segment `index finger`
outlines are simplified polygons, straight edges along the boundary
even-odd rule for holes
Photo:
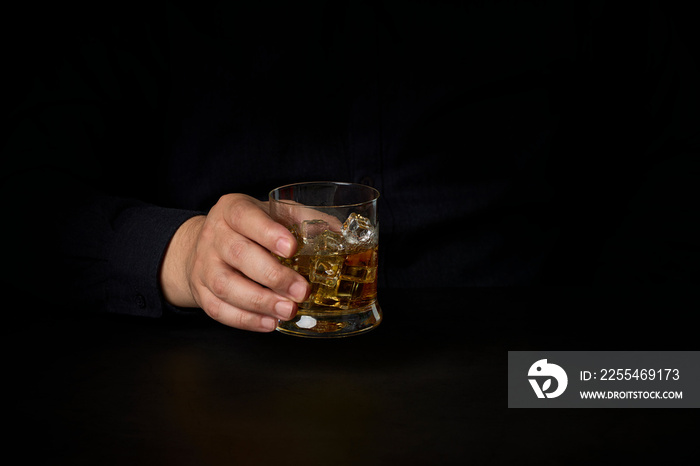
[[[252,240],[268,250],[282,257],[289,257],[293,255],[297,247],[296,239],[290,231],[278,222],[274,221],[266,211],[263,202],[248,196],[242,196],[229,206],[227,214],[225,218],[231,229]]]

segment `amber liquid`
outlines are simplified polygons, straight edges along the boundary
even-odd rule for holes
[[[311,292],[309,298],[303,303],[299,304],[299,314],[313,315],[326,314],[340,314],[359,310],[375,302],[377,295],[377,259],[378,255],[377,246],[372,248],[347,254],[338,253],[334,254],[296,255],[289,259],[284,259],[283,263],[292,268],[305,277],[311,285]]]

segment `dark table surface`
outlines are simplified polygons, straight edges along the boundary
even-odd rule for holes
[[[674,290],[609,291],[559,288],[553,289],[379,290],[385,321],[366,335],[334,340],[311,340],[278,334],[255,334],[226,327],[204,316],[172,316],[156,319],[111,315],[74,313],[25,295],[12,307],[5,332],[9,423],[9,447],[20,452],[23,464],[41,458],[40,464],[147,464],[180,465],[256,464],[357,465],[526,464],[631,464],[652,459],[665,464],[684,463],[698,437],[698,411],[691,409],[508,409],[507,404],[507,350],[697,350],[696,330],[688,321],[699,304],[693,293]]]

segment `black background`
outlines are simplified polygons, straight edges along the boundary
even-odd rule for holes
[[[275,335],[250,334],[224,327],[201,316],[170,316],[156,320],[78,312],[69,299],[53,299],[53,272],[23,248],[19,255],[33,258],[19,276],[13,267],[3,270],[6,318],[5,331],[10,436],[4,437],[25,459],[40,458],[51,464],[269,464],[274,461],[296,464],[577,464],[655,461],[667,464],[684,464],[694,445],[698,423],[694,410],[507,410],[507,350],[697,350],[696,333],[691,320],[697,306],[696,194],[697,190],[697,89],[688,85],[697,69],[697,33],[681,2],[664,3],[662,12],[685,53],[668,58],[683,70],[663,88],[673,105],[648,118],[648,84],[660,78],[644,68],[646,57],[623,52],[644,49],[639,43],[625,43],[647,27],[646,3],[631,10],[616,5],[604,10],[589,52],[602,68],[570,68],[566,62],[550,64],[549,84],[562,99],[552,104],[568,117],[556,133],[550,149],[530,174],[550,190],[545,207],[525,221],[530,235],[556,218],[557,235],[548,246],[549,254],[534,287],[439,288],[406,290],[387,286],[379,290],[387,320],[372,334],[347,340],[316,342]],[[102,7],[61,5],[47,7],[30,5],[7,10],[3,58],[9,83],[4,89],[3,142],[19,129],[18,113],[35,77],[62,62],[86,26],[93,34],[111,25],[110,21],[84,22],[85,16],[104,18]],[[161,191],[147,181],[160,166],[154,161],[135,171],[121,158],[135,141],[157,149],[162,141],[151,133],[153,117],[163,118],[166,103],[156,101],[150,111],[130,113],[135,135],[114,145],[104,157],[108,176],[95,182],[102,188],[161,202]],[[64,182],[30,175],[38,184],[17,183],[11,170],[2,173],[7,204],[4,228],[15,241],[16,213],[37,206],[35,188],[49,192]],[[157,19],[159,7],[120,5],[111,12],[115,21],[132,18],[133,11]],[[60,219],[49,207],[30,243],[39,247]],[[681,135],[647,151],[648,136],[666,131]],[[583,29],[596,7],[585,3],[576,12]],[[438,182],[455,176],[454,165],[428,173]],[[134,86],[134,103],[147,100]],[[49,174],[61,162],[48,160]],[[277,94],[261,105],[278,104]],[[206,26],[206,16],[191,19]],[[482,174],[494,168],[483,161]],[[629,78],[642,74],[643,83]]]

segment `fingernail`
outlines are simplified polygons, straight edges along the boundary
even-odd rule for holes
[[[277,253],[284,257],[288,257],[292,255],[293,251],[293,246],[290,240],[282,238],[277,241],[276,245]]]
[[[276,329],[277,325],[277,319],[268,316],[261,318],[261,326],[266,330],[271,331]]]
[[[294,310],[294,303],[284,300],[286,301],[279,301],[275,306],[275,311],[279,317],[283,320],[287,320],[291,318],[293,314]]]
[[[308,285],[306,282],[296,281],[290,287],[288,291],[290,296],[297,302],[302,302],[306,297]]]

